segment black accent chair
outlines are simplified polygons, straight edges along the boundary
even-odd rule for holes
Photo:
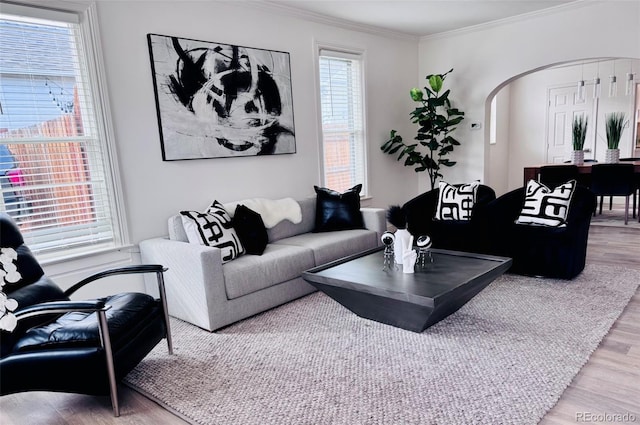
[[[625,225],[628,224],[629,206],[629,200],[630,196],[635,194],[637,187],[633,164],[616,163],[614,164],[593,164],[591,172],[591,180],[590,189],[595,195],[600,196],[599,213],[602,214],[603,200],[603,196],[625,196]]]
[[[585,267],[588,234],[592,214],[596,206],[596,197],[589,189],[578,185],[572,197],[565,227],[549,227],[518,224],[514,223],[520,214],[525,198],[525,187],[516,189],[497,198],[486,207],[489,236],[488,253],[513,258],[513,263],[509,272],[523,275],[540,276],[554,278],[571,279],[579,274]]]
[[[17,326],[12,332],[0,331],[0,395],[29,391],[46,391],[69,392],[96,395],[110,395],[115,416],[119,416],[117,384],[128,373],[163,339],[167,338],[169,353],[173,352],[165,297],[163,274],[165,270],[161,265],[141,265],[109,270],[89,277],[64,291],[48,278],[27,246],[15,222],[3,212],[0,216],[0,240],[4,248],[12,248],[17,252],[16,267],[22,278],[14,283],[7,283],[3,289],[7,297],[17,301],[18,306],[14,313],[17,319]],[[87,284],[101,278],[129,273],[155,273],[159,284],[160,300],[143,293],[121,293],[103,298],[83,301],[71,301],[69,296]]]
[[[571,180],[575,180],[582,184],[583,182],[579,181],[579,176],[578,167],[575,165],[549,165],[540,167],[540,171],[539,178],[540,182],[552,190],[561,185]]]
[[[402,207],[407,223],[407,229],[413,236],[430,235],[432,242],[432,246],[436,248],[472,252],[483,252],[485,249],[486,235],[485,215],[481,211],[489,202],[496,199],[495,191],[491,187],[480,184],[477,190],[476,202],[472,211],[471,220],[460,221],[454,220],[434,220],[440,190],[436,188],[424,193],[406,202]]]

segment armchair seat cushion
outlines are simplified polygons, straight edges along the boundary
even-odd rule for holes
[[[30,329],[14,344],[13,352],[23,352],[57,348],[69,348],[92,347],[100,346],[98,317],[96,313],[75,312],[62,315],[53,322]],[[105,304],[113,307],[106,312],[108,326],[113,349],[117,351],[118,347],[125,344],[137,334],[138,326],[147,322],[148,317],[157,313],[157,303],[150,295],[139,293],[122,293],[104,298]]]

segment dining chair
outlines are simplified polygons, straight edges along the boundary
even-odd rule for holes
[[[635,176],[636,190],[633,195],[633,217],[636,218],[636,210],[640,222],[640,202],[637,202],[637,200],[640,201],[640,173],[636,173]],[[626,158],[620,158],[619,161],[622,162],[640,162],[640,157],[630,157]]]
[[[625,196],[625,225],[628,224],[629,206],[629,197],[635,193],[636,187],[633,164],[617,163],[615,164],[593,164],[591,171],[591,182],[590,189],[595,195],[600,196],[599,213],[602,214],[603,196]]]
[[[579,176],[578,167],[575,165],[548,165],[540,167],[539,181],[550,189],[553,189],[562,184],[563,184],[572,179],[578,180]]]

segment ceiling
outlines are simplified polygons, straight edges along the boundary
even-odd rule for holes
[[[581,0],[269,0],[265,2],[313,16],[332,19],[348,23],[373,27],[417,37],[426,36],[495,21],[559,6]]]

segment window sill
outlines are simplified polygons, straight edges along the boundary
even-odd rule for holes
[[[39,262],[42,266],[54,266],[60,264],[68,263],[68,262],[107,255],[108,256],[117,256],[121,254],[121,260],[130,259],[131,255],[131,249],[135,246],[131,244],[105,247],[85,248],[81,248],[67,254],[61,255],[45,254],[40,256],[36,255]]]

